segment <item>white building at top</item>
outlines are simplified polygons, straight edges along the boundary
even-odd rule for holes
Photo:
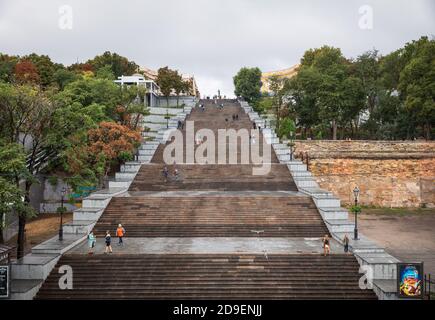
[[[136,73],[130,76],[120,76],[117,80],[113,80],[116,84],[129,86],[132,85],[142,86],[146,88],[145,103],[148,107],[166,107],[168,102],[170,106],[179,106],[180,104],[191,105],[195,103],[196,97],[199,97],[199,92],[194,77],[189,75],[182,75],[184,81],[188,81],[191,85],[189,92],[184,92],[178,96],[172,91],[169,97],[164,97],[161,92],[160,87],[157,85],[156,80],[158,73],[150,69],[144,68],[141,72],[145,73],[143,74]]]
[[[145,101],[146,105],[152,107],[158,105],[158,96],[161,94],[159,86],[153,80],[149,80],[145,79],[143,75],[139,74],[134,74],[130,76],[122,76],[118,77],[118,79],[114,81],[116,84],[129,86],[131,85],[144,86],[147,90],[145,97]]]

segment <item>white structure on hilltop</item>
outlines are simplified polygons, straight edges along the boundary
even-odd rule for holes
[[[114,82],[121,85],[127,85],[127,86],[131,85],[144,86],[147,90],[145,97],[145,104],[150,107],[156,106],[158,103],[158,98],[160,94],[160,89],[158,85],[153,80],[149,80],[145,79],[143,75],[135,74],[131,76],[121,76],[116,80]]]
[[[199,90],[194,76],[193,75],[180,73],[182,77],[183,80],[189,82],[191,86],[189,92],[185,92],[180,94],[180,96],[185,96],[198,97],[199,99],[200,95]],[[142,67],[141,66],[140,71],[144,75],[146,79],[152,80],[156,80],[158,75],[158,71],[153,70],[146,67]],[[171,96],[176,96],[175,92],[171,92]]]

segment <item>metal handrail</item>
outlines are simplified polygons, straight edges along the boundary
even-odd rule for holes
[[[431,286],[432,284],[435,288],[435,281],[433,280],[431,280],[431,274],[425,274],[424,277],[424,292],[428,299],[429,300],[431,300],[431,296],[432,292],[431,290]]]
[[[11,261],[11,255],[13,251],[16,248],[5,245],[0,245],[0,262],[7,260],[8,265]]]

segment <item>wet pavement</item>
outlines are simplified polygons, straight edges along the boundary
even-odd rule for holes
[[[112,245],[114,254],[216,254],[247,253],[266,254],[286,254],[309,253],[318,254],[323,253],[322,243],[321,238],[267,238],[219,237],[196,237],[194,238],[124,238],[124,246],[118,246],[118,238],[113,238]],[[82,254],[87,254],[89,249],[86,241],[67,253]],[[94,249],[94,254],[104,254],[105,248],[104,239],[99,238]],[[336,241],[331,238],[331,253],[343,253],[343,247]]]

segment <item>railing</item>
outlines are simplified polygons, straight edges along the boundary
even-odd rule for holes
[[[12,247],[4,245],[0,245],[0,263],[5,262],[6,262],[9,264],[11,261],[11,255],[14,249],[14,247]]]
[[[435,280],[431,280],[431,274],[425,274],[424,277],[424,291],[426,298],[426,299],[431,300],[432,297],[430,296],[434,293],[435,295],[435,290],[433,290],[431,289],[433,288],[435,289]]]
[[[310,159],[308,153],[309,152],[305,152],[305,153],[301,151],[299,154],[299,159],[300,157],[301,161],[307,165],[307,171],[309,171]]]

